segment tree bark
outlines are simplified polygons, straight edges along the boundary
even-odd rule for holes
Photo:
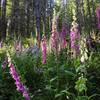
[[[1,9],[1,13],[2,11],[1,16],[1,30],[2,28],[1,32],[1,36],[4,40],[6,37],[6,30],[7,26],[6,13],[6,2],[8,1],[4,0],[3,1]]]
[[[40,13],[41,15],[40,8],[40,0],[35,0],[35,10],[36,22],[36,37],[38,46],[40,47],[40,27],[41,17]]]

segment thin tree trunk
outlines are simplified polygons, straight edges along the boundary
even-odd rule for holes
[[[52,25],[53,13],[52,14],[53,10],[52,4],[53,6],[54,4],[55,3],[50,0],[50,7],[49,11],[50,9],[49,16],[49,28],[51,33],[52,29]]]
[[[35,3],[35,10],[36,22],[36,33],[37,43],[40,48],[40,24],[41,20],[40,9],[40,0],[36,0]]]
[[[29,32],[30,28],[30,12],[29,8],[30,10],[29,6],[30,2],[29,0],[26,0],[26,17],[27,17],[26,21],[26,25],[27,33],[26,31],[27,35],[25,36],[29,36],[30,30]]]
[[[91,23],[92,22],[91,10],[90,10],[90,1],[89,0],[87,0],[87,7],[88,9],[87,10],[88,10],[88,14],[89,14],[89,19],[91,19],[89,20],[90,26],[91,29],[90,30],[92,30],[92,24]],[[88,30],[89,30],[89,29]]]
[[[2,10],[1,13],[2,11],[1,16],[1,28],[2,30],[1,29],[2,38],[5,39],[6,37],[6,30],[7,26],[6,15],[6,2],[8,1],[4,0],[3,1],[1,9]]]
[[[15,0],[15,30],[16,36],[18,39],[19,35],[19,0]]]
[[[13,39],[14,36],[14,32],[15,28],[14,20],[15,21],[14,15],[15,9],[14,4],[15,6],[15,0],[12,0],[12,4],[11,13],[11,20],[10,18],[11,21],[10,26],[9,33]]]
[[[82,6],[82,15],[83,23],[83,27],[85,27],[85,15],[84,4],[84,0],[82,0],[81,4]]]
[[[91,0],[93,9],[92,10],[92,27],[96,27],[96,20],[95,7],[95,1],[93,0]]]
[[[81,4],[80,0],[76,0],[76,9],[77,13],[76,17],[77,15],[77,19],[79,26],[79,30],[81,34],[82,22],[81,17],[82,19],[81,9],[80,2]]]
[[[46,6],[47,0],[42,1],[43,3],[42,7],[43,6],[42,8],[43,12],[42,18],[43,16],[43,32],[46,36]]]

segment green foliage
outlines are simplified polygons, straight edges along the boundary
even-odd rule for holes
[[[99,100],[100,96],[100,87],[98,83],[99,83],[100,69],[100,54],[95,52],[90,54],[88,61],[83,64],[80,61],[79,57],[77,58],[72,58],[71,59],[70,54],[66,53],[67,52],[67,48],[59,53],[59,55],[56,55],[52,53],[48,53],[47,56],[47,61],[45,65],[42,65],[41,60],[41,54],[40,52],[39,56],[32,55],[29,53],[24,53],[19,56],[15,54],[12,50],[10,52],[12,60],[13,63],[17,71],[20,76],[21,80],[26,86],[29,92],[31,99],[31,100],[35,99],[33,100],[95,100],[95,99]],[[8,65],[4,71],[1,67],[3,61],[6,56],[5,50],[2,50],[2,51],[0,54],[0,99],[7,100],[5,99],[16,100],[22,100],[24,99],[21,94],[17,91],[15,86],[14,81],[11,77],[9,73],[9,70]]]
[[[76,84],[75,88],[80,92],[86,91],[87,89],[86,84],[86,80],[88,79],[81,77],[80,76],[77,82],[76,80]]]
[[[65,51],[62,51],[57,58],[56,55],[52,54],[47,55],[47,61],[45,65],[42,65],[40,56],[36,57],[33,56],[29,54],[24,54],[20,56],[12,55],[12,61],[14,64],[21,78],[21,80],[27,87],[30,94],[32,100],[34,99],[35,100],[52,100],[50,99],[57,100],[67,100],[65,99],[74,100],[92,100],[88,98],[95,98],[95,97],[99,98],[99,94],[100,88],[96,81],[98,81],[99,75],[100,74],[99,71],[100,68],[99,63],[99,55],[95,53],[91,54],[90,58],[88,59],[91,60],[84,65],[81,65],[79,58],[75,59],[72,59],[68,58],[69,54],[68,55],[66,54],[65,56]],[[8,67],[3,71],[0,66],[0,88],[0,93],[2,94],[0,97],[1,99],[4,98],[4,100],[8,98],[7,97],[11,99],[12,100],[23,99],[20,93],[17,92],[14,82],[11,77],[9,73],[9,69]],[[0,63],[1,65],[3,61],[5,56],[5,53],[2,53],[0,57]],[[93,71],[91,72],[89,71],[94,70],[95,70],[96,74],[96,77],[94,77]],[[86,76],[84,76],[84,74],[86,71],[87,70]],[[95,87],[95,91],[96,90],[94,93],[92,92]],[[85,93],[89,94],[87,95],[83,94]],[[87,65],[88,67],[86,68],[85,66]],[[95,94],[97,93],[98,95]],[[95,56],[95,60],[94,58]]]

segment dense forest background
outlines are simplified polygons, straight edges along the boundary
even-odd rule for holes
[[[67,27],[68,32],[69,31],[71,25],[73,12],[76,12],[77,17],[78,21],[77,19],[80,28],[80,32],[81,31],[87,30],[85,32],[87,32],[89,35],[92,31],[96,31],[97,20],[96,15],[96,8],[98,5],[100,1],[98,0],[61,0],[63,1],[58,0],[54,2],[54,0],[0,0],[0,36],[0,40],[5,39],[6,39],[7,36],[9,36],[13,38],[14,36],[17,38],[21,36],[24,37],[28,37],[33,36],[40,35],[39,38],[41,38],[41,35],[44,34],[49,35],[51,31],[52,21],[54,15],[54,13],[56,17],[58,12],[59,12],[59,16],[58,21],[59,19],[58,28],[59,32],[60,30],[60,29],[63,23],[65,23]],[[72,10],[74,9],[75,11]],[[84,32],[82,33],[84,34]]]

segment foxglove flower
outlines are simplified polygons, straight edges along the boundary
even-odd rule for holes
[[[76,55],[80,53],[80,49],[78,48],[80,48],[78,42],[80,38],[79,29],[78,28],[78,24],[76,22],[77,18],[76,20],[76,16],[73,16],[72,28],[71,29],[70,36],[71,48],[75,56]]]
[[[59,51],[58,50],[58,45],[59,35],[57,31],[57,23],[54,19],[52,26],[52,33],[50,38],[50,42],[51,50],[53,50],[55,52]]]
[[[26,88],[25,87],[21,82],[20,78],[14,66],[11,61],[11,59],[9,55],[9,53],[7,54],[8,58],[8,65],[10,69],[10,73],[12,77],[15,81],[15,84],[17,88],[17,92],[18,91],[22,93],[24,98],[26,99],[24,100],[30,100],[30,98]]]
[[[62,48],[66,48],[67,42],[65,37],[62,42]]]
[[[63,50],[66,46],[67,44],[66,38],[67,32],[65,27],[63,25],[62,30],[62,31],[60,35],[61,35],[61,46]]]
[[[96,13],[98,21],[98,29],[100,29],[100,6],[98,6],[96,10]]]
[[[84,38],[82,38],[80,42],[80,48],[81,58],[81,62],[84,63],[88,58],[88,53],[87,55],[88,52],[86,44],[86,39]]]
[[[46,62],[46,40],[45,36],[42,40],[41,44],[42,54],[42,64],[45,64]]]
[[[66,37],[67,33],[65,26],[62,27],[61,37],[64,38]]]
[[[20,78],[18,75],[17,71],[15,70],[17,69],[15,69],[13,64],[12,64],[8,67],[10,67],[10,73],[12,77],[15,81],[16,86],[18,91],[22,93],[24,98],[27,100],[30,100],[30,98],[24,85],[21,83]]]
[[[75,49],[75,45],[76,37],[76,33],[73,31],[71,31],[70,34],[71,45],[71,49]]]
[[[51,36],[51,48],[53,49],[57,49],[57,38],[56,34],[58,33],[54,32],[53,32]]]

